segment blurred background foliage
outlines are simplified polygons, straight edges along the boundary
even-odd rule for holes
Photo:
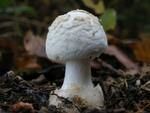
[[[33,19],[38,20],[44,23],[49,25],[54,19],[57,15],[63,14],[71,10],[76,9],[82,9],[87,10],[96,15],[99,16],[104,27],[106,31],[113,30],[114,34],[120,37],[132,36],[137,37],[139,32],[149,32],[150,30],[150,20],[149,22],[150,16],[150,1],[148,0],[119,0],[38,0],[34,1],[28,0],[1,0],[0,3],[0,8],[1,16],[6,15],[12,16],[15,21],[18,16],[28,18],[30,22],[31,21],[33,21],[29,19]],[[20,21],[18,20],[17,24],[19,24]]]
[[[29,55],[25,54],[24,43],[24,38],[27,31],[32,30],[33,33],[37,35],[42,35],[43,40],[44,39],[48,30],[47,28],[58,15],[63,14],[71,10],[78,9],[83,9],[88,11],[97,16],[102,24],[107,33],[116,38],[120,40],[125,39],[138,39],[144,33],[150,33],[150,0],[0,0],[0,72],[4,72],[8,70],[12,67],[22,67],[29,62],[33,65],[36,60],[34,57],[29,57]],[[138,56],[142,56],[138,59],[146,58],[146,61],[150,61],[150,53],[148,57],[149,46],[145,47],[144,45],[149,42],[149,38],[140,42],[136,47],[135,53]],[[144,50],[140,48],[147,48]],[[35,37],[32,34],[31,37]],[[150,36],[145,35],[148,37]],[[141,50],[141,52],[138,51]],[[141,44],[143,45],[138,45]]]

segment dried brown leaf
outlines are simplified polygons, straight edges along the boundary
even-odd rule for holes
[[[141,61],[146,63],[150,63],[150,34],[141,34],[140,37],[140,41],[137,41],[131,45],[131,46],[133,50],[133,54],[134,52],[135,58],[139,61]]]
[[[137,65],[122,51],[116,46],[115,45],[112,45],[108,46],[108,47],[105,53],[109,55],[115,56],[119,62],[123,64],[127,69],[137,69]]]
[[[15,113],[21,111],[19,112],[24,111],[25,111],[29,113],[34,113],[34,109],[32,104],[28,103],[20,102],[18,102],[12,106],[12,111],[15,112]]]
[[[17,60],[16,61],[16,66],[21,69],[28,68],[33,68],[31,69],[36,68],[40,68],[40,66],[37,62],[37,58],[32,56],[18,56]]]
[[[45,46],[45,40],[42,38],[38,36],[35,36],[32,31],[28,31],[25,36],[24,39],[24,46],[26,50],[30,55],[34,55],[42,57],[46,57]]]

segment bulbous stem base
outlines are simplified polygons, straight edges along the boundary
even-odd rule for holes
[[[62,86],[59,90],[55,90],[55,92],[53,92],[57,95],[50,95],[49,104],[57,106],[63,103],[59,97],[63,97],[68,99],[71,101],[76,103],[77,104],[82,104],[89,107],[102,107],[104,104],[104,99],[103,92],[100,86],[98,84],[95,88],[93,85],[91,78],[91,74],[90,61],[88,60],[75,60],[71,61],[67,61],[66,63],[66,66],[64,82]]]

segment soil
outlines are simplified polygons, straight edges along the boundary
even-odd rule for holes
[[[105,108],[100,110],[98,109],[92,109],[84,107],[76,106],[78,108],[78,112],[81,113],[150,113],[150,73],[138,74],[132,75],[128,74],[124,75],[118,75],[107,68],[102,67],[102,69],[100,70],[92,69],[93,81],[95,85],[99,83],[102,87],[104,92],[105,100]],[[48,106],[48,101],[50,92],[54,91],[55,88],[61,86],[63,80],[64,68],[63,66],[55,66],[55,68],[51,68],[50,72],[46,72],[49,73],[58,70],[60,72],[56,71],[62,76],[53,79],[54,82],[47,81],[41,82],[33,82],[32,77],[29,77],[31,75],[28,75],[28,79],[27,78],[12,71],[10,71],[5,74],[0,76],[0,113],[65,113],[64,109],[58,108],[54,107],[56,106]]]

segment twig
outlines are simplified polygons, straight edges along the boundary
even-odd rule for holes
[[[122,70],[118,70],[114,68],[114,67],[109,64],[105,62],[100,59],[97,59],[98,62],[101,63],[102,66],[105,67],[114,72],[118,75],[123,76],[125,75],[123,71]]]

